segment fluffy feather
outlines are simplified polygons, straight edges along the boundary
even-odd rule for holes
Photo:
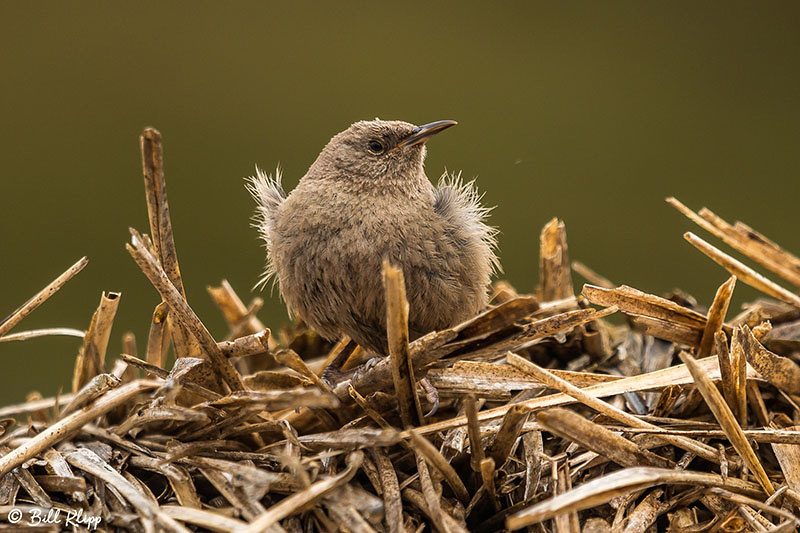
[[[464,183],[460,173],[449,173],[445,171],[438,181],[434,194],[434,210],[447,220],[458,220],[465,233],[478,237],[483,244],[490,250],[491,274],[502,272],[502,268],[496,254],[497,248],[497,236],[499,232],[496,228],[489,226],[486,221],[494,207],[485,207],[480,204],[484,194],[478,192],[474,179]]]
[[[255,166],[256,175],[246,178],[246,188],[255,200],[257,205],[255,213],[252,218],[252,226],[258,230],[259,236],[263,242],[267,253],[265,269],[256,285],[256,289],[262,287],[275,275],[274,264],[271,258],[272,235],[277,209],[286,198],[286,194],[281,184],[282,174],[280,166],[276,168],[275,178]]]

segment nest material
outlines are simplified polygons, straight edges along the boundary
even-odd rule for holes
[[[799,397],[800,297],[689,232],[685,238],[731,273],[706,312],[681,292],[663,298],[614,284],[578,263],[569,265],[564,223],[551,221],[541,234],[540,285],[535,295],[519,295],[508,283],[497,283],[492,307],[467,323],[408,342],[406,298],[402,272],[388,263],[383,269],[390,357],[364,365],[358,348],[343,367],[359,370],[332,386],[319,376],[349,348],[348,339],[329,345],[297,321],[273,337],[256,316],[261,300],[246,307],[227,283],[208,289],[231,328],[227,339],[217,342],[186,301],[170,225],[158,131],[147,129],[141,139],[151,237],[132,231],[128,251],[162,297],[154,312],[143,358],[139,358],[132,333],[123,335],[123,356],[106,371],[105,356],[120,295],[105,292],[86,332],[62,328],[14,333],[8,332],[85,266],[84,257],[0,324],[0,341],[23,340],[47,334],[83,336],[73,379],[73,393],[47,399],[32,395],[28,402],[0,409],[0,521],[10,521],[14,510],[77,510],[100,521],[80,526],[107,531],[421,531],[496,531],[529,527],[531,531],[794,531],[800,499]],[[672,198],[669,202],[708,231],[792,285],[800,286],[800,260],[741,223],[731,225],[705,209],[696,214]],[[776,299],[755,302],[733,319],[725,319],[737,278]],[[572,270],[589,280],[578,297],[573,294]],[[63,521],[37,526],[42,532],[64,528]],[[607,317],[620,311],[627,320],[614,322]],[[166,366],[171,346],[175,364]]]

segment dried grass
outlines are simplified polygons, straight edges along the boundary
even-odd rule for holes
[[[160,134],[148,128],[141,139],[151,236],[131,230],[130,255],[163,298],[155,307],[142,358],[130,333],[122,336],[123,353],[109,369],[106,356],[120,294],[105,293],[85,332],[62,328],[9,332],[86,265],[85,257],[0,323],[0,343],[58,334],[84,337],[75,368],[72,393],[0,408],[0,521],[15,510],[77,509],[102,519],[97,529],[108,531],[353,531],[494,531],[527,528],[532,532],[679,531],[795,531],[800,503],[800,297],[689,232],[686,239],[733,275],[720,286],[707,311],[685,298],[664,298],[614,283],[579,262],[569,264],[565,223],[552,219],[541,232],[540,284],[533,295],[520,294],[510,284],[498,281],[492,306],[473,320],[408,342],[408,309],[402,271],[388,263],[383,266],[390,357],[361,366],[338,384],[323,379],[331,361],[350,358],[344,368],[358,365],[363,353],[346,338],[331,346],[296,321],[272,334],[256,316],[262,300],[245,305],[227,281],[207,289],[229,325],[229,334],[217,341],[186,300],[169,218]],[[696,214],[675,199],[668,199],[681,213],[788,283],[800,284],[800,260],[743,224],[729,224],[706,209]],[[779,301],[759,301],[731,320],[727,314],[737,278]],[[573,273],[590,281],[575,297]],[[628,319],[620,325],[607,318],[619,311]],[[38,530],[59,530],[51,523]],[[176,360],[165,367],[170,351]]]

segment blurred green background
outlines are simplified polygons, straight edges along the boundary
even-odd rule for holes
[[[85,253],[89,267],[13,331],[56,326],[86,328],[103,289],[123,292],[109,350],[112,357],[119,352],[121,333],[132,330],[143,350],[152,309],[160,299],[124,249],[128,226],[148,230],[137,140],[144,125],[158,127],[165,138],[165,162],[174,233],[189,301],[217,337],[225,335],[225,324],[204,289],[226,277],[247,301],[263,264],[263,252],[248,221],[253,207],[241,181],[257,164],[270,171],[280,162],[291,190],[329,138],[356,120],[377,117],[422,123],[455,118],[460,124],[429,143],[428,175],[435,180],[446,167],[477,178],[487,204],[496,205],[491,222],[501,228],[500,247],[506,277],[522,291],[536,284],[539,230],[550,217],[560,216],[567,224],[570,254],[615,281],[658,293],[680,286],[707,304],[727,274],[681,239],[691,224],[662,201],[673,194],[695,209],[705,205],[729,220],[741,219],[793,251],[800,251],[798,220],[800,121],[800,3],[672,2],[433,3],[427,2],[6,2],[0,3],[1,194],[0,315],[5,316]],[[0,344],[0,404],[21,401],[30,389],[50,395],[69,383],[79,339],[51,338]],[[272,328],[284,321],[283,304],[267,291],[261,318]],[[757,295],[739,284],[737,305]]]

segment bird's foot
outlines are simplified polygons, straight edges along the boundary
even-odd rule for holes
[[[431,417],[438,411],[440,400],[440,396],[437,389],[433,386],[427,378],[423,378],[420,380],[420,384],[425,392],[427,400],[432,404],[431,410],[427,414],[423,415],[427,418]]]
[[[359,380],[364,374],[374,368],[378,363],[384,359],[383,357],[373,357],[367,361],[363,364],[354,369],[354,373],[352,375],[351,380],[355,382]]]
[[[322,381],[332,388],[334,388],[340,383],[350,377],[353,371],[342,371],[342,367],[358,345],[352,341],[346,344],[322,372],[321,377]]]

